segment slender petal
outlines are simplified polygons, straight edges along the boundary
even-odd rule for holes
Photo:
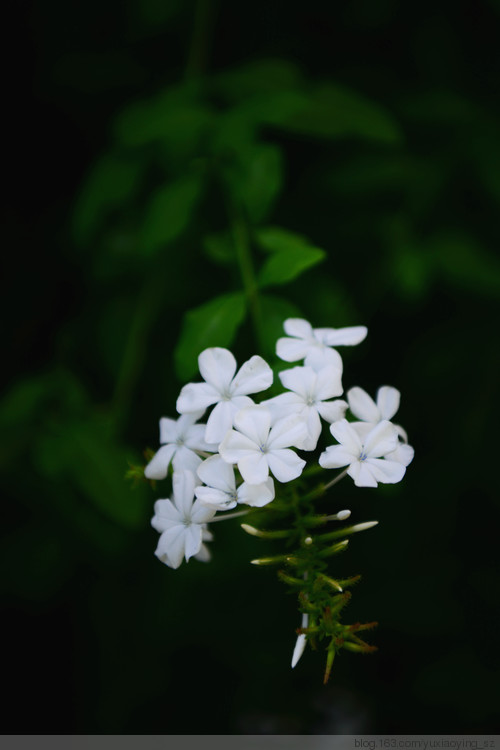
[[[322,427],[320,418],[317,409],[314,407],[305,407],[304,411],[302,415],[305,419],[305,423],[307,428],[307,436],[303,441],[300,447],[306,451],[311,451],[315,449],[320,436]]]
[[[202,525],[208,522],[212,519],[215,514],[215,509],[205,507],[199,500],[195,500],[193,504],[192,509],[190,515],[191,521],[195,524]]]
[[[371,397],[360,387],[353,387],[347,392],[347,396],[350,410],[354,416],[363,421],[374,423],[380,422],[381,416],[380,411]]]
[[[317,372],[326,367],[333,366],[340,370],[341,375],[343,368],[343,363],[340,355],[336,350],[318,344],[318,345],[310,348],[305,358],[305,365],[313,368]]]
[[[313,330],[311,324],[307,321],[303,319],[294,318],[290,318],[284,321],[284,329],[288,336],[307,339],[313,337]]]
[[[251,455],[259,448],[254,441],[237,431],[231,429],[226,436],[219,447],[219,452],[225,462],[232,464],[236,464],[242,458],[246,456]]]
[[[292,362],[305,358],[310,348],[310,344],[302,339],[286,338],[281,338],[277,340],[276,349],[276,354],[281,359],[288,362]]]
[[[369,458],[377,458],[383,456],[396,449],[398,442],[397,432],[393,424],[385,420],[381,420],[368,434],[364,442],[364,451]]]
[[[300,415],[291,416],[278,421],[271,429],[267,443],[269,450],[273,451],[292,446],[300,447],[307,436],[307,428],[301,411]]]
[[[186,528],[185,535],[185,557],[186,561],[199,552],[202,542],[202,528],[197,524],[192,524]]]
[[[191,413],[199,413],[220,400],[220,393],[211,385],[207,383],[190,383],[183,387],[177,400],[176,406],[177,410],[180,414]]]
[[[183,470],[184,471],[174,472],[173,479],[173,493],[175,505],[183,516],[188,519],[191,515],[191,511],[194,497],[194,490],[197,483],[197,478],[191,471]]]
[[[253,441],[258,446],[264,446],[268,439],[271,422],[271,414],[264,406],[256,405],[240,410],[236,415],[234,420],[236,428],[242,433]]]
[[[202,543],[199,552],[195,555],[194,556],[196,560],[203,562],[209,562],[211,558],[211,553],[209,549],[206,545]]]
[[[157,452],[145,468],[144,473],[146,478],[153,480],[162,480],[167,476],[168,468],[176,449],[176,445],[163,445]]]
[[[396,388],[388,386],[383,386],[378,389],[377,396],[377,405],[382,419],[389,420],[395,415],[399,408],[400,402],[400,393]]]
[[[329,346],[335,346],[356,345],[362,342],[365,338],[368,332],[367,328],[364,326],[357,326],[355,327],[346,327],[337,329],[329,328],[315,329],[314,334],[325,344]]]
[[[377,487],[377,481],[373,474],[370,466],[367,461],[354,461],[349,468],[347,472],[353,479],[356,486],[361,487]]]
[[[202,460],[198,455],[188,448],[184,446],[180,446],[175,451],[172,462],[173,466],[175,472],[184,470],[188,470],[195,473]]]
[[[182,516],[178,509],[173,504],[170,499],[160,499],[155,502],[154,508],[155,514],[151,520],[151,525],[160,533],[173,526],[182,523]]]
[[[317,400],[322,401],[341,395],[343,391],[342,382],[341,384],[342,371],[337,367],[333,366],[329,366],[317,371],[315,392]]]
[[[405,467],[410,464],[414,457],[414,451],[413,447],[407,444],[401,444],[400,442],[395,450],[386,454],[386,458],[392,461],[396,461],[400,463]]]
[[[216,451],[218,445],[206,442],[205,437],[206,425],[202,424],[194,424],[184,433],[184,442],[186,447],[192,450],[209,451]]]
[[[278,395],[259,404],[269,410],[271,414],[271,424],[275,424],[279,420],[289,416],[301,414],[304,408],[304,401],[298,394],[291,392],[287,392]]]
[[[273,381],[273,371],[267,363],[262,357],[256,355],[243,364],[233,381],[231,388],[233,395],[246,395],[260,392],[270,387]]]
[[[236,371],[236,361],[233,354],[229,350],[218,347],[213,347],[205,350],[200,354],[198,360],[200,372],[204,380],[211,385],[219,394],[223,394],[229,391],[230,384]]]
[[[206,442],[218,445],[224,438],[233,425],[234,410],[230,401],[223,400],[216,404],[207,421],[205,436]]]
[[[238,462],[238,468],[245,482],[249,484],[262,484],[267,480],[269,473],[268,459],[271,454],[264,454],[259,451],[254,449],[253,452],[240,458]]]
[[[316,394],[316,383],[317,377],[315,371],[310,367],[295,367],[282,371],[279,375],[281,381],[284,387],[289,390],[294,392],[302,397],[306,401],[312,394]]]
[[[274,450],[267,455],[268,464],[271,471],[278,481],[283,483],[288,482],[300,476],[306,463],[305,461],[299,458],[295,452],[287,448],[284,449]]]
[[[330,402],[321,402],[317,404],[318,414],[327,422],[331,423],[343,419],[348,406],[347,402],[343,400],[338,399]]]
[[[180,525],[165,531],[160,537],[155,553],[159,559],[170,567],[177,569],[182,562],[185,552],[184,538],[185,536],[185,527]]]
[[[270,476],[264,483],[256,485],[251,485],[245,482],[240,485],[237,492],[238,496],[238,502],[246,504],[255,507],[263,507],[273,500],[275,496],[275,492],[273,479]]]
[[[236,490],[234,496],[226,491],[206,486],[200,486],[195,489],[195,493],[198,500],[205,506],[218,510],[228,510],[235,507],[237,505],[237,501],[235,498]]]
[[[343,419],[333,423],[330,427],[330,431],[332,435],[338,442],[342,444],[345,449],[354,456],[358,456],[360,454],[362,447],[362,442],[355,430],[345,419]]]
[[[169,418],[164,417],[160,419],[160,444],[175,443],[179,436],[179,421]],[[193,420],[194,415],[188,415],[187,418],[193,423],[194,419]],[[185,419],[186,417],[180,417]]]
[[[350,465],[354,461],[356,460],[354,456],[341,445],[336,445],[334,446],[330,446],[319,456],[319,464],[324,468],[333,468],[331,469],[339,468]]]
[[[216,488],[225,492],[231,493],[235,491],[236,486],[233,467],[222,459],[221,455],[214,455],[202,462],[198,469],[197,473],[202,482],[210,487]]]
[[[378,458],[369,458],[365,461],[369,466],[372,474],[380,483],[398,483],[403,477],[406,470],[406,466],[396,461]]]

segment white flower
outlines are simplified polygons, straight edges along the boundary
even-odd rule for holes
[[[203,410],[212,405],[216,405],[207,422],[205,437],[207,442],[218,444],[233,425],[234,417],[237,411],[253,404],[248,394],[260,392],[268,388],[273,382],[273,373],[270,367],[261,357],[256,355],[244,363],[236,375],[236,361],[232,353],[227,349],[215,347],[204,350],[198,358],[200,373],[206,382],[189,384],[183,387],[177,402],[177,409],[180,414],[191,413]]]
[[[270,410],[274,421],[292,414],[300,414],[306,425],[308,434],[306,439],[300,447],[308,451],[315,449],[321,432],[321,422],[320,417],[331,423],[342,418],[347,408],[347,403],[341,400],[329,401],[325,400],[342,394],[343,389],[341,383],[341,371],[335,366],[326,367],[316,373],[310,366],[292,368],[281,372],[279,376],[284,386],[291,392],[281,394],[262,403]]]
[[[388,420],[382,420],[362,438],[353,426],[343,419],[331,425],[330,430],[334,437],[341,445],[330,446],[320,455],[319,464],[324,468],[338,468],[349,466],[347,472],[354,480],[356,486],[376,487],[378,482],[385,483],[397,483],[404,477],[406,467],[401,463],[385,457],[397,448],[398,440],[398,435],[394,426]]]
[[[400,393],[395,387],[383,386],[377,390],[376,403],[361,387],[352,387],[347,394],[350,409],[354,416],[363,421],[356,423],[351,423],[362,439],[372,427],[382,420],[390,420],[398,412],[400,401]],[[403,442],[398,442],[397,448],[386,457],[408,466],[414,456],[414,449],[408,443],[406,431],[399,425],[394,425],[399,437]]]
[[[300,416],[293,416],[280,420],[271,428],[271,414],[263,405],[246,408],[237,413],[235,419],[236,430],[230,430],[218,448],[223,459],[229,463],[236,464],[245,482],[253,485],[264,483],[268,477],[269,469],[280,482],[288,482],[300,476],[306,462],[298,457],[289,447],[301,445],[307,436],[307,432],[304,422]]]
[[[233,467],[224,461],[220,455],[215,455],[204,461],[198,468],[198,477],[208,486],[200,486],[195,488],[195,495],[206,506],[220,510],[227,510],[235,507],[239,502],[252,506],[261,507],[272,501],[275,495],[273,478],[268,478],[264,483],[252,485],[243,482],[237,489]]]
[[[186,469],[195,472],[202,459],[193,451],[215,451],[218,447],[206,443],[204,438],[205,424],[193,424],[203,414],[202,410],[192,414],[182,416],[177,420],[166,418],[160,418],[160,442],[162,446],[145,468],[144,474],[149,479],[160,480],[166,477],[169,465],[172,460],[174,472]]]
[[[331,348],[342,345],[355,345],[363,341],[367,334],[367,328],[363,326],[341,328],[337,329],[331,328],[322,328],[314,329],[306,320],[291,318],[284,321],[284,329],[289,337],[280,338],[277,342],[276,352],[279,358],[289,362],[305,359],[305,364],[318,370],[325,366],[335,365],[342,371],[342,359],[336,350]]]
[[[173,502],[169,499],[161,499],[155,502],[155,514],[151,522],[152,526],[161,534],[155,554],[160,560],[170,567],[177,569],[180,565],[184,556],[186,561],[195,556],[204,561],[209,560],[209,553],[203,542],[211,540],[211,534],[206,529],[204,525],[213,518],[216,510],[205,507],[199,500],[194,500],[194,492],[197,481],[195,475],[191,471],[183,470],[173,474]]]

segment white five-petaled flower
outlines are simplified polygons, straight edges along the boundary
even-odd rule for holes
[[[268,389],[273,380],[273,372],[264,359],[256,355],[243,364],[235,376],[237,364],[232,353],[227,349],[215,347],[204,350],[199,356],[199,369],[205,383],[192,383],[183,387],[177,401],[177,409],[180,414],[198,412],[216,404],[207,421],[205,438],[208,443],[220,443],[233,424],[235,414],[241,409],[254,404],[248,395]]]
[[[273,480],[269,477],[264,483],[252,485],[245,482],[236,487],[236,483],[233,466],[225,462],[220,455],[214,455],[204,461],[198,468],[198,476],[206,486],[199,486],[195,488],[196,497],[206,506],[219,510],[227,510],[235,507],[239,502],[256,507],[262,507],[274,499],[275,493]]]
[[[245,482],[249,484],[262,484],[267,480],[270,470],[279,482],[288,482],[300,476],[306,462],[298,457],[294,451],[290,450],[290,446],[301,446],[308,435],[303,419],[299,416],[293,416],[282,419],[271,426],[271,415],[268,409],[261,405],[245,408],[237,413],[234,420],[236,429],[229,431],[219,447],[220,454],[227,463],[236,464]]]
[[[353,426],[347,420],[343,419],[330,426],[331,435],[341,444],[328,447],[320,456],[319,463],[323,468],[338,468],[349,466],[347,472],[354,480],[356,486],[376,487],[378,482],[385,483],[397,483],[403,478],[406,468],[402,463],[385,457],[397,448],[398,436],[396,429],[388,420],[382,420],[376,425],[362,438]]]
[[[321,431],[321,417],[330,423],[343,418],[348,404],[343,400],[327,401],[333,397],[341,395],[343,391],[341,380],[341,370],[334,366],[326,367],[317,372],[309,366],[292,368],[284,371],[279,374],[282,383],[290,392],[281,394],[262,403],[271,411],[273,421],[296,413],[302,417],[306,425],[308,434],[306,439],[300,447],[307,451],[315,450]]]
[[[350,410],[361,422],[351,424],[363,439],[370,429],[382,420],[390,420],[398,412],[400,401],[400,393],[396,388],[389,386],[382,386],[377,390],[376,402],[361,387],[353,387],[348,391],[347,396]],[[399,437],[404,442],[399,442],[395,450],[386,457],[408,466],[414,456],[414,448],[408,444],[407,432],[399,425],[394,425]]]
[[[157,500],[154,507],[155,514],[151,522],[152,526],[161,534],[155,554],[165,564],[175,569],[179,567],[183,559],[187,561],[194,556],[203,561],[208,561],[209,553],[203,542],[211,540],[211,535],[204,525],[214,517],[216,511],[203,505],[199,500],[194,500],[194,495],[197,479],[191,471],[183,470],[173,474],[173,500],[167,499]]]
[[[145,476],[149,479],[160,480],[166,477],[169,465],[172,460],[174,472],[187,469],[195,473],[202,460],[194,451],[214,451],[218,448],[205,442],[204,437],[206,426],[202,424],[195,424],[196,420],[202,416],[203,410],[194,413],[185,415],[176,420],[165,418],[160,418],[160,442],[162,446],[145,468]]]
[[[276,352],[279,357],[288,362],[293,362],[298,360],[305,359],[305,364],[310,366],[317,370],[329,365],[335,365],[342,371],[342,359],[336,350],[331,347],[350,345],[356,345],[363,341],[367,334],[366,326],[347,327],[338,329],[330,328],[321,328],[313,329],[309,322],[303,319],[289,318],[284,323],[284,329],[288,336],[277,340]]]

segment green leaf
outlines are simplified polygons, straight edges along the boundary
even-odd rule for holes
[[[293,280],[312,267],[326,258],[325,251],[310,244],[308,240],[300,235],[275,227],[269,227],[257,232],[256,239],[257,243],[261,248],[270,253],[270,257],[266,260],[258,276],[258,283],[260,287],[285,284]]]
[[[293,63],[280,59],[266,59],[247,63],[239,68],[222,73],[214,78],[214,83],[216,90],[232,100],[246,100],[256,94],[271,92],[280,92],[286,89],[293,89],[302,85],[303,80],[299,68]]]
[[[228,232],[221,232],[206,235],[203,240],[203,248],[206,254],[211,260],[219,265],[226,266],[236,262],[236,252],[233,239]]]
[[[281,188],[283,180],[283,163],[281,151],[276,146],[269,144],[253,144],[245,149],[241,150],[236,161],[230,165],[226,172],[231,192],[235,199],[244,206],[250,219],[256,223],[262,221],[270,211]]]
[[[73,228],[76,241],[81,244],[86,244],[101,224],[103,220],[110,211],[127,203],[137,192],[141,184],[144,168],[144,164],[140,161],[112,154],[108,154],[95,163],[85,180],[76,204],[73,220]]]
[[[100,417],[92,417],[85,421],[56,424],[41,436],[36,446],[36,462],[38,469],[51,479],[64,478],[85,497],[87,501],[112,521],[128,528],[138,527],[144,523],[147,515],[147,497],[143,487],[138,486],[134,491],[124,480],[128,464],[129,452],[109,438],[106,424]]]
[[[353,136],[391,144],[400,142],[402,138],[400,130],[397,124],[383,107],[356,93],[335,85],[323,85],[311,93],[308,104],[291,116],[287,121],[280,124],[287,130],[315,137],[334,138]]]
[[[246,299],[244,293],[228,293],[220,296],[186,313],[180,337],[174,353],[175,367],[179,378],[184,381],[188,380],[197,372],[197,357],[205,348],[215,346],[226,347],[231,344],[239,327],[245,318],[246,310]]]
[[[164,186],[155,193],[147,209],[139,243],[140,253],[147,255],[153,255],[181,235],[188,225],[201,194],[203,182],[199,174],[185,176]]]

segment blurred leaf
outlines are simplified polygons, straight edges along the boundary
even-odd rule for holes
[[[128,528],[133,528],[144,524],[147,512],[147,499],[142,485],[133,490],[124,481],[129,455],[128,451],[115,443],[108,435],[107,422],[98,417],[91,417],[87,420],[78,422],[54,423],[39,440],[35,447],[37,468],[51,479],[66,478],[101,512],[116,523]]]
[[[265,321],[265,326],[263,332],[263,342],[266,356],[271,358],[275,357],[276,342],[279,338],[285,335],[283,327],[284,321],[288,318],[301,318],[302,314],[298,307],[284,299],[273,295],[263,294],[260,297],[261,310],[262,316]]]
[[[139,244],[139,251],[146,255],[152,255],[180,236],[188,225],[201,194],[203,183],[201,175],[197,174],[190,174],[182,177],[159,189],[153,196],[145,213],[145,217]]]
[[[207,235],[203,238],[203,248],[207,256],[214,262],[220,265],[230,265],[236,261],[234,242],[232,238],[228,232],[220,232]]]
[[[232,100],[246,100],[253,95],[268,92],[280,92],[286,89],[292,89],[300,87],[303,82],[303,78],[298,67],[293,62],[277,59],[269,59],[251,62],[239,68],[227,71],[214,77],[214,86],[216,90]]]
[[[311,245],[307,239],[300,235],[277,227],[268,227],[257,232],[256,239],[258,245],[271,254],[264,264],[258,276],[258,283],[260,287],[288,283],[310,268],[326,258],[325,251]]]
[[[136,194],[140,187],[144,171],[144,163],[129,157],[119,156],[115,154],[108,154],[95,163],[83,184],[74,212],[73,228],[76,241],[83,245],[88,242],[107,214],[112,210],[123,205]]]
[[[174,353],[176,371],[180,379],[184,381],[189,380],[197,371],[197,357],[205,348],[215,346],[226,347],[231,344],[240,325],[244,320],[246,312],[246,301],[244,293],[232,293],[222,295],[186,313],[180,337]]]
[[[201,136],[210,126],[214,116],[211,109],[194,100],[195,90],[187,86],[181,86],[164,91],[158,96],[149,100],[136,102],[131,105],[118,116],[115,123],[115,134],[118,142],[129,148],[137,148],[156,142],[169,145],[172,152],[180,152],[180,156],[186,158],[195,152]]]
[[[263,220],[270,211],[281,188],[283,180],[283,163],[281,151],[275,146],[270,144],[254,144],[245,150],[241,151],[235,164],[231,165],[226,171],[231,192],[235,200],[244,206],[250,219],[257,223]]]
[[[496,299],[500,291],[500,262],[498,258],[489,252],[472,238],[459,235],[443,235],[435,236],[429,244],[430,250],[433,254],[436,266],[454,286],[470,290],[477,293],[491,295]]]
[[[399,127],[392,117],[379,105],[353,92],[335,85],[323,85],[311,93],[308,104],[301,111],[297,112],[285,122],[281,123],[287,130],[315,137],[336,138],[350,136],[355,136],[390,144],[398,143],[403,139]]]

